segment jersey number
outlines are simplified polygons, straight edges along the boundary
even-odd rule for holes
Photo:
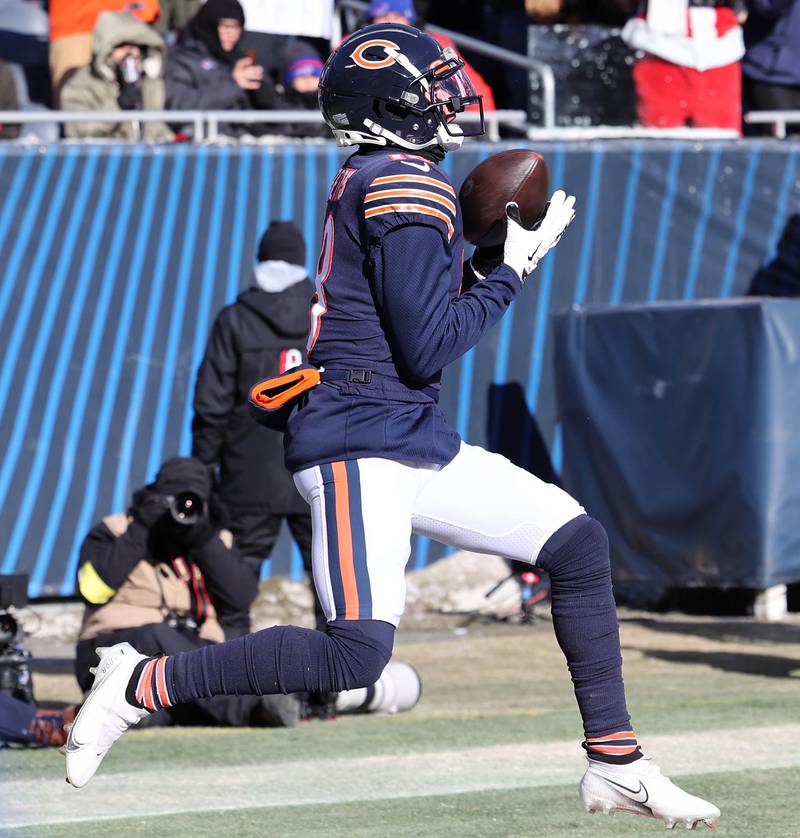
[[[315,282],[316,290],[312,297],[312,302],[310,312],[310,319],[309,336],[307,346],[307,353],[311,352],[318,337],[321,326],[321,320],[327,309],[324,287],[332,269],[334,249],[334,222],[332,213],[328,212],[323,229],[321,249],[318,261]]]

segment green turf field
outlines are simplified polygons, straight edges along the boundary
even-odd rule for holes
[[[465,636],[448,631],[400,633],[395,657],[415,664],[424,682],[422,702],[413,711],[395,716],[350,716],[331,722],[308,722],[293,730],[152,729],[125,734],[88,788],[75,791],[63,782],[63,758],[54,751],[0,751],[0,836],[201,836],[227,833],[243,836],[492,836],[607,836],[664,833],[661,823],[620,814],[610,817],[584,814],[576,796],[582,769],[579,721],[566,671],[547,621],[534,626],[474,625]],[[800,662],[800,625],[763,626],[747,621],[679,617],[639,619],[629,614],[622,629],[629,703],[640,739],[666,772],[691,791],[714,800],[724,813],[714,835],[771,838],[800,836],[793,804],[800,782],[800,720],[797,715]],[[41,681],[39,693],[54,687]]]

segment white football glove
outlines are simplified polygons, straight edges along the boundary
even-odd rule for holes
[[[566,228],[575,216],[575,197],[566,195],[565,191],[559,190],[552,195],[544,216],[533,229],[529,230],[522,226],[518,204],[510,202],[506,205],[507,229],[503,257],[503,262],[511,267],[518,275],[523,283],[535,268],[542,257],[558,243]]]

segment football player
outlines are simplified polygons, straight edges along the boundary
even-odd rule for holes
[[[330,185],[308,340],[309,359],[320,381],[292,406],[286,429],[286,462],[312,512],[314,579],[329,621],[325,633],[283,625],[184,655],[147,659],[125,643],[103,651],[92,689],[70,733],[66,748],[68,781],[85,786],[115,739],[128,727],[160,707],[217,694],[340,691],[374,684],[391,656],[394,634],[404,609],[405,571],[413,532],[468,550],[496,554],[543,568],[551,577],[553,625],[568,665],[583,722],[588,766],[579,790],[587,810],[626,811],[692,826],[718,818],[717,807],[674,786],[641,750],[626,707],[607,538],[603,529],[571,496],[496,455],[462,441],[437,406],[442,369],[468,351],[500,319],[542,257],[556,244],[574,215],[574,199],[556,191],[542,220],[533,230],[521,227],[517,205],[508,204],[506,241],[498,254],[478,253],[463,267],[461,218],[455,189],[438,163],[468,135],[460,120],[467,107],[479,108],[478,133],[482,132],[482,110],[459,58],[417,29],[397,24],[374,24],[350,36],[329,58],[320,81],[320,108],[339,143],[356,147]]]

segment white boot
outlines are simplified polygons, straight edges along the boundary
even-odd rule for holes
[[[67,782],[76,787],[83,787],[91,780],[109,749],[128,727],[136,724],[148,715],[148,711],[131,705],[126,699],[126,690],[135,666],[147,657],[139,653],[128,643],[121,643],[110,647],[100,647],[96,649],[101,661],[94,670],[95,678],[92,688],[71,726],[65,747]]]
[[[677,823],[685,825],[687,829],[692,829],[700,822],[704,822],[713,830],[720,815],[719,809],[711,803],[687,793],[671,782],[652,761],[650,757],[645,756],[624,766],[588,759],[589,764],[580,784],[580,795],[587,812],[601,811],[608,814],[618,810],[661,819],[670,830]]]

